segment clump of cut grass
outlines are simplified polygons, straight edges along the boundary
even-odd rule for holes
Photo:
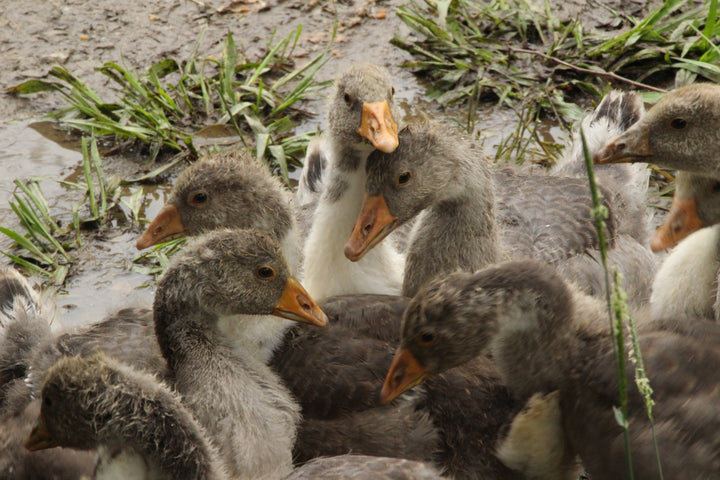
[[[227,34],[221,59],[198,57],[199,38],[191,58],[184,62],[166,58],[140,74],[111,61],[96,70],[111,79],[117,88],[118,101],[110,102],[103,99],[72,73],[56,65],[48,74],[56,81],[30,80],[9,89],[10,93],[23,94],[51,91],[61,94],[70,106],[53,112],[51,116],[67,126],[98,136],[115,136],[119,150],[140,143],[148,149],[148,166],[162,153],[176,155],[170,166],[164,165],[143,176],[125,182],[148,180],[183,160],[197,158],[195,136],[201,128],[215,123],[231,125],[242,142],[255,149],[258,159],[266,162],[287,180],[289,168],[301,165],[301,159],[312,132],[301,135],[290,135],[297,120],[307,113],[297,107],[297,103],[327,87],[328,82],[318,83],[312,78],[326,61],[328,49],[334,38],[334,33],[327,48],[302,67],[293,69],[292,55],[302,32],[301,25],[293,33],[270,46],[264,57],[256,62],[239,55],[232,34]]]
[[[707,0],[701,3],[678,0],[667,0],[647,17],[640,19],[613,12],[613,17],[622,19],[621,29],[586,28],[580,19],[561,20],[555,15],[551,3],[528,0],[424,0],[398,9],[399,17],[416,32],[413,39],[396,36],[391,40],[394,45],[413,54],[416,59],[404,65],[434,82],[427,95],[445,104],[464,104],[468,106],[467,129],[473,130],[478,102],[489,97],[514,109],[519,117],[518,127],[498,148],[498,159],[521,158],[527,153],[554,158],[558,149],[541,141],[534,129],[540,115],[550,114],[569,130],[571,122],[581,119],[582,110],[573,103],[572,93],[599,98],[611,83],[627,87],[655,88],[641,82],[661,82],[671,80],[686,83],[697,76],[720,82],[719,49],[720,20],[717,15],[717,0]],[[598,3],[594,8],[608,9]]]

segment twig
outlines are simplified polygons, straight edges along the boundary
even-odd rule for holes
[[[636,82],[613,73],[609,72],[588,69],[571,64],[560,59],[537,51],[527,49],[523,49],[512,47],[508,47],[511,51],[519,53],[525,53],[537,55],[572,69],[579,72],[607,77],[641,88],[661,93],[667,93],[667,90],[662,89],[638,82]]]

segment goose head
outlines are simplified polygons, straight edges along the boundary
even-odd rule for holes
[[[439,202],[467,195],[471,192],[475,194],[490,181],[487,169],[480,158],[482,154],[474,143],[444,127],[430,122],[406,127],[399,133],[399,147],[392,153],[376,151],[371,154],[366,165],[366,193],[361,210],[351,235],[345,246],[345,256],[352,261],[357,261],[394,230],[414,218],[422,211]]]
[[[720,85],[700,83],[679,88],[668,93],[635,124],[600,150],[593,159],[597,163],[648,162],[667,168],[696,172],[709,176],[720,177]]]
[[[678,171],[675,180],[676,189],[670,211],[665,219],[663,224],[659,227],[651,241],[651,248],[655,253],[672,247],[689,235],[701,228],[720,223],[720,180],[699,174],[683,171]]]
[[[270,237],[252,230],[234,230],[220,229],[207,234],[189,245],[176,256],[159,283],[155,301],[155,320],[175,317],[174,313],[189,306],[212,317],[235,315],[274,315],[288,319],[322,326],[326,325],[327,317],[295,278],[290,275],[290,270],[278,244]],[[156,325],[156,331],[165,325]]]
[[[368,153],[374,149],[390,153],[398,146],[397,127],[393,117],[394,104],[393,100],[394,90],[389,74],[384,68],[373,64],[357,64],[348,69],[336,80],[334,92],[330,98],[328,126],[330,136],[338,146],[353,146],[357,149],[364,149]],[[349,160],[340,158],[338,164],[354,171],[359,165],[344,165]]]
[[[279,239],[295,226],[290,204],[290,193],[255,160],[244,152],[229,153],[208,155],[184,170],[178,177],[172,189],[167,203],[137,241],[137,249],[143,249],[164,241],[183,236],[193,236],[222,227],[249,228],[271,233]]]
[[[389,402],[398,395],[424,381],[427,377],[467,362],[506,338],[513,340],[519,333],[528,332],[531,338],[540,338],[545,330],[559,330],[566,322],[570,306],[570,294],[564,282],[550,266],[533,261],[500,263],[474,273],[459,272],[427,282],[409,303],[403,317],[402,339],[384,383],[381,394],[382,401]],[[557,325],[539,325],[550,321]]]

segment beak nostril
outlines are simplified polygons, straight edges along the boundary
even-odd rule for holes
[[[303,296],[296,296],[298,303],[303,310],[307,311],[311,311],[312,309],[311,305],[309,304]]]

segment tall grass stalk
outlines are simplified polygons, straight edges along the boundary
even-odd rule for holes
[[[607,209],[602,205],[594,174],[592,158],[589,153],[584,133],[580,128],[580,133],[593,206],[593,210],[600,248],[600,255],[605,274],[606,300],[611,336],[611,342],[616,365],[616,375],[618,386],[620,408],[614,408],[615,419],[623,429],[628,470],[628,478],[633,479],[634,475],[630,445],[630,426],[628,420],[628,391],[624,332],[626,323],[629,334],[631,347],[627,355],[635,366],[635,383],[643,399],[651,428],[654,448],[661,480],[663,479],[662,466],[655,431],[652,409],[654,402],[650,383],[645,371],[636,325],[629,312],[626,295],[621,286],[622,278],[617,269],[613,269],[612,284],[607,263],[607,246],[605,221],[608,217]]]

